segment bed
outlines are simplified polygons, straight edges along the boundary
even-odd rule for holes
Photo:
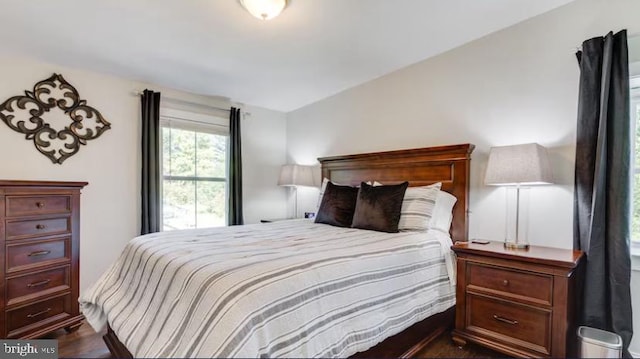
[[[458,145],[320,158],[323,176],[341,184],[356,185],[363,181],[377,181],[386,184],[408,181],[410,186],[422,186],[442,182],[442,188],[456,197],[450,236],[436,233],[385,233],[317,224],[307,220],[289,221],[229,228],[182,231],[138,237],[129,244],[121,257],[94,287],[80,298],[88,321],[96,328],[107,327],[105,342],[115,357],[145,356],[164,357],[249,357],[266,356],[289,357],[408,357],[414,354],[453,323],[455,292],[444,254],[452,241],[466,240],[469,163],[473,145]],[[213,282],[219,283],[217,287],[208,286]]]

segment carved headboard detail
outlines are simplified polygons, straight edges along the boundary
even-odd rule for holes
[[[451,231],[451,236],[454,241],[466,241],[468,237],[468,210],[470,159],[471,154],[475,146],[471,144],[453,145],[423,148],[318,158],[322,167],[322,176],[341,184],[357,185],[364,181],[377,181],[384,184],[390,184],[408,181],[410,186],[423,186],[442,181],[442,189],[454,195],[458,199],[453,211],[453,221]]]

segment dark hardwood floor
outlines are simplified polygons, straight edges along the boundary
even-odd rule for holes
[[[469,344],[462,348],[459,347],[452,342],[450,332],[447,331],[432,342],[425,348],[416,355],[416,358],[503,358],[507,356],[505,355],[494,351],[474,344]]]
[[[69,334],[67,334],[63,329],[50,334],[45,338],[58,340],[59,354],[59,358],[111,358],[110,354],[102,339],[103,333],[96,333],[88,324],[84,323],[77,331]],[[434,340],[429,346],[419,353],[416,357],[421,358],[491,358],[504,357],[504,355],[482,347],[470,344],[463,348],[457,347],[451,340],[449,333],[447,332]]]
[[[111,358],[110,353],[102,339],[103,333],[96,333],[91,326],[84,322],[78,330],[69,334],[64,330],[58,330],[42,338],[45,339],[58,339],[58,344],[59,358]]]

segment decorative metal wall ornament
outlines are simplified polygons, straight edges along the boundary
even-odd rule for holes
[[[88,141],[97,138],[104,132],[110,128],[110,123],[106,121],[98,110],[86,104],[86,100],[81,100],[78,91],[59,74],[53,74],[52,76],[35,84],[33,91],[25,91],[25,96],[15,96],[8,99],[0,105],[0,119],[12,129],[25,135],[27,140],[33,140],[37,150],[49,158],[53,163],[62,164],[66,159],[79,151],[81,145],[86,145]],[[42,118],[56,107],[70,117],[71,122],[61,130],[56,130]],[[55,96],[54,91],[60,93]]]

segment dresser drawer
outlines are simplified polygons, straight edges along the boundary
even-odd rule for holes
[[[486,337],[538,352],[542,355],[549,355],[551,351],[551,311],[501,300],[489,297],[467,294],[467,311],[466,326],[468,331]]]
[[[514,296],[519,299],[527,300],[536,303],[548,305],[552,305],[553,278],[550,276],[528,272],[470,263],[468,266],[468,285],[500,292],[503,294]]]
[[[49,218],[30,220],[7,220],[6,227],[6,234],[8,239],[13,239],[37,236],[70,233],[71,231],[71,222],[69,217],[63,217],[61,218]]]
[[[70,295],[65,295],[32,304],[27,306],[12,310],[6,311],[6,329],[9,338],[13,338],[21,336],[40,327],[48,325],[54,321],[59,321],[64,319],[70,317],[71,305]]]
[[[12,272],[57,263],[67,263],[70,259],[70,238],[64,238],[60,239],[43,241],[31,241],[8,244],[6,248],[6,254],[7,272]]]
[[[71,213],[71,196],[65,195],[58,195],[54,196],[35,196],[31,197],[19,196],[6,196],[6,216],[10,217],[36,215],[46,214],[67,213]]]
[[[54,293],[70,289],[70,266],[65,266],[57,268],[41,271],[7,279],[6,284],[6,291],[7,305],[12,305],[16,303],[41,296],[45,296]]]

